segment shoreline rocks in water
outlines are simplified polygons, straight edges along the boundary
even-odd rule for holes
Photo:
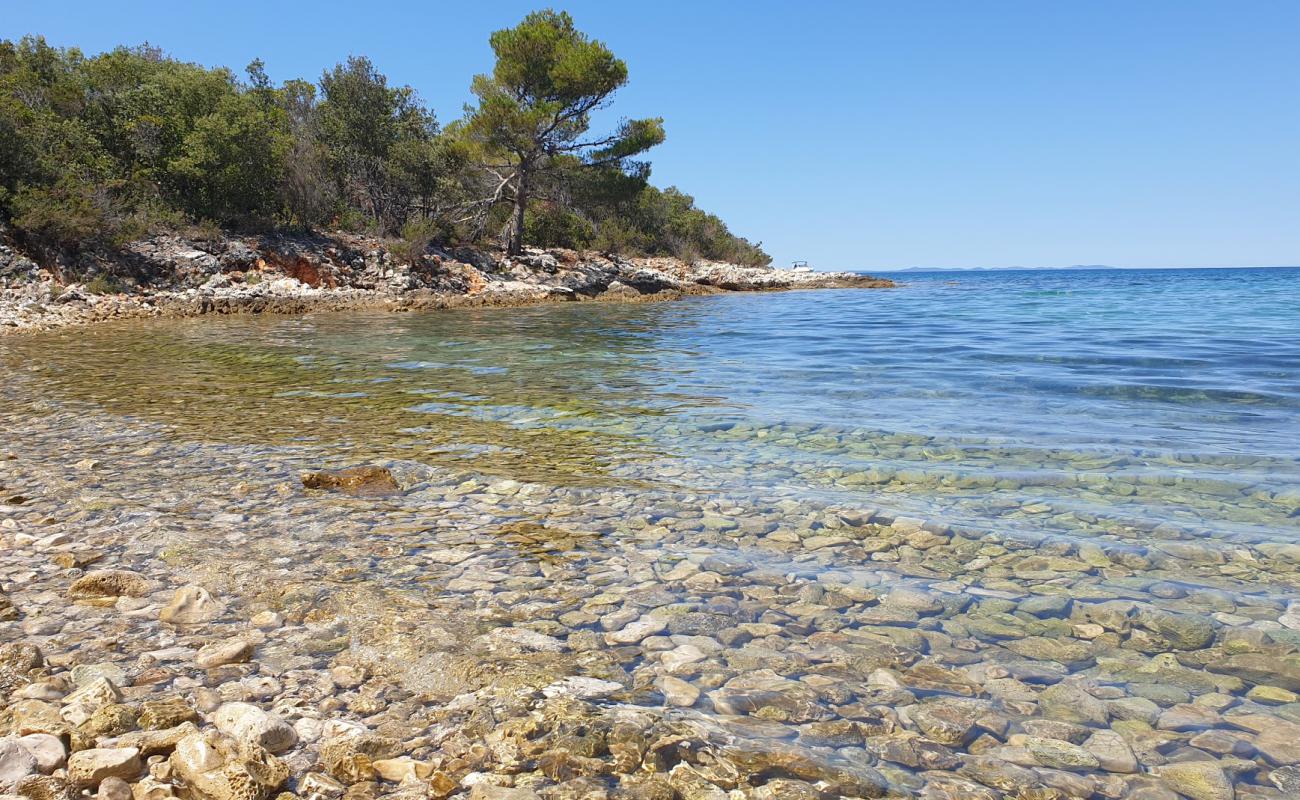
[[[274,235],[201,241],[166,234],[128,244],[122,251],[101,258],[99,277],[85,283],[59,284],[50,273],[6,246],[0,257],[0,333],[48,329],[118,319],[246,313],[296,314],[323,311],[378,309],[405,311],[470,306],[516,306],[579,300],[652,301],[728,291],[762,291],[823,288],[888,288],[893,282],[850,273],[807,273],[702,261],[689,263],[669,257],[630,258],[572,251],[531,249],[515,257],[476,248],[430,249],[416,259],[399,259],[381,240],[336,232],[326,237]]]

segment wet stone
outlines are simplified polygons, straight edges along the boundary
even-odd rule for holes
[[[392,474],[387,468],[375,466],[359,466],[332,472],[327,471],[304,473],[301,477],[301,484],[308,489],[331,490],[359,496],[382,496],[394,494],[400,491],[400,486]]]

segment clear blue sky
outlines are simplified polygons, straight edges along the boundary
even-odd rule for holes
[[[1129,266],[1297,264],[1300,256],[1300,0],[1088,0],[828,2],[583,2],[556,3],[628,62],[632,81],[615,106],[615,115],[665,117],[669,141],[653,152],[654,182],[687,190],[744,236],[762,241],[779,263],[802,258],[821,268],[1103,263]],[[181,59],[236,67],[261,56],[273,78],[310,77],[351,53],[368,55],[396,82],[412,84],[443,121],[459,116],[472,74],[490,69],[489,31],[509,25],[544,3],[463,2],[135,2],[7,0],[0,15],[0,38],[39,32],[54,44],[99,50],[148,40]]]

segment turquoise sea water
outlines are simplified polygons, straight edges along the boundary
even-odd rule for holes
[[[772,427],[824,437],[823,464],[868,471],[868,484],[884,488],[886,506],[978,525],[996,520],[1065,529],[1095,516],[1146,526],[1165,523],[1213,527],[1220,535],[1291,536],[1300,531],[1294,508],[1300,477],[1300,270],[1296,269],[1086,270],[904,273],[898,290],[877,293],[833,292],[709,299],[673,308],[673,325],[691,332],[680,341],[666,335],[665,388],[695,397],[714,397],[733,411],[692,412],[739,426]],[[1027,501],[1052,507],[1026,520],[1007,503]],[[792,443],[790,459],[818,447]],[[778,448],[771,463],[785,462]]]

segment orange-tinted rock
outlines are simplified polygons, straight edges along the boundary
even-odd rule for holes
[[[400,491],[400,487],[391,472],[386,468],[374,466],[362,466],[331,472],[304,473],[301,478],[305,488],[341,491],[350,494],[361,496],[373,496],[391,494]]]

